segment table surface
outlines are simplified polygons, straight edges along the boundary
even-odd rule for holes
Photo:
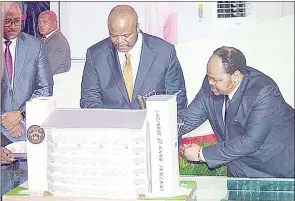
[[[222,201],[229,200],[237,200],[241,201],[258,200],[272,201],[276,200],[285,201],[294,201],[294,179],[267,178],[261,179],[263,178],[252,179],[248,178],[244,178],[210,177],[199,177],[197,180],[197,185],[191,192],[186,201],[214,201],[218,200]]]
[[[192,189],[190,194],[187,196],[181,196],[172,198],[152,199],[153,200],[175,200],[198,201],[214,201],[218,200],[222,201],[227,200],[266,200],[270,201],[275,200],[289,201],[294,200],[294,179],[282,179],[274,178],[260,179],[238,178],[221,177],[211,176],[197,176],[195,177],[181,177],[181,181],[187,184]],[[14,201],[18,200],[27,201],[41,201],[46,199],[46,201],[79,201],[83,198],[83,201],[102,201],[106,199],[75,197],[67,197],[45,196],[14,195],[19,187],[17,187],[3,196],[3,201]],[[125,200],[115,199],[117,200],[108,200],[111,201],[127,201]]]

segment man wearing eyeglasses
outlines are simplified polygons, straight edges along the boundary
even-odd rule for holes
[[[141,107],[137,99],[138,95],[145,95],[154,90],[157,91],[165,90],[170,91],[177,91],[181,90],[177,97],[177,102],[178,110],[185,108],[187,104],[185,82],[181,66],[176,54],[175,47],[171,44],[159,38],[144,33],[140,30],[136,11],[130,5],[118,5],[111,10],[108,19],[109,37],[95,44],[88,49],[86,55],[86,60],[82,79],[80,104],[81,108],[97,108],[120,109],[140,109]]]
[[[1,142],[14,142],[22,140],[25,140],[25,120],[26,102],[32,98],[43,96],[51,96],[53,92],[53,79],[47,58],[47,50],[41,39],[35,37],[21,32],[21,12],[17,3],[13,2],[2,2],[2,19],[3,37],[2,42],[4,58],[3,75],[1,90]],[[1,147],[6,145],[1,143]]]

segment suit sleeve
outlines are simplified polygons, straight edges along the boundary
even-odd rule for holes
[[[104,108],[104,106],[102,102],[102,96],[100,90],[100,86],[97,71],[95,67],[92,62],[91,54],[88,48],[86,55],[86,60],[83,73],[81,87],[81,92],[80,107],[83,108]]]
[[[281,96],[280,92],[278,88],[274,86],[267,86],[261,90],[256,98],[249,116],[247,120],[246,127],[243,133],[238,135],[233,139],[203,148],[203,155],[209,167],[213,168],[218,165],[230,162],[251,154],[258,150],[259,148],[264,142],[271,130],[276,117],[280,106]]]
[[[203,97],[202,88],[198,93],[194,99],[189,105],[189,106],[180,112],[178,116],[178,123],[183,124],[179,130],[179,135],[183,135],[190,132],[198,127],[206,121],[208,117],[204,106],[202,100]]]
[[[186,91],[185,82],[182,69],[178,59],[176,53],[174,46],[172,46],[170,54],[169,66],[168,69],[165,79],[165,88],[169,91],[181,90],[177,97],[177,106],[179,112],[187,106],[187,98]]]
[[[57,44],[56,45],[56,49],[53,50],[48,53],[49,61],[52,71],[53,75],[56,74],[67,72],[69,71],[71,66],[70,55],[70,49],[66,41],[58,41],[61,43]]]
[[[7,131],[1,124],[1,134],[3,135],[12,142],[25,141],[26,139],[26,135],[19,137],[13,137],[9,131]],[[26,133],[26,121],[25,119],[20,121],[20,124],[24,129]]]
[[[40,44],[40,49],[38,55],[38,60],[36,70],[35,82],[35,86],[34,91],[31,97],[31,99],[44,96],[42,97],[52,96],[53,94],[53,78],[51,70],[49,64],[48,60],[47,49],[44,43],[42,41]],[[25,110],[24,106],[21,108]]]

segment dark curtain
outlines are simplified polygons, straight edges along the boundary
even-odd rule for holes
[[[39,32],[38,29],[38,18],[39,16],[43,11],[50,10],[50,1],[23,1],[22,4],[22,8],[23,14],[27,15],[26,16],[26,19],[23,21],[22,30],[24,32],[37,37],[42,37]]]

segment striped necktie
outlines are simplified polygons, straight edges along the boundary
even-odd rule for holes
[[[227,114],[230,103],[230,99],[229,99],[228,95],[225,95],[225,108],[224,121],[226,126],[226,124]]]
[[[10,82],[12,81],[13,65],[12,57],[9,46],[10,46],[12,42],[10,41],[6,41],[4,42],[6,46],[4,54],[5,54],[5,60],[7,68],[8,75]]]

